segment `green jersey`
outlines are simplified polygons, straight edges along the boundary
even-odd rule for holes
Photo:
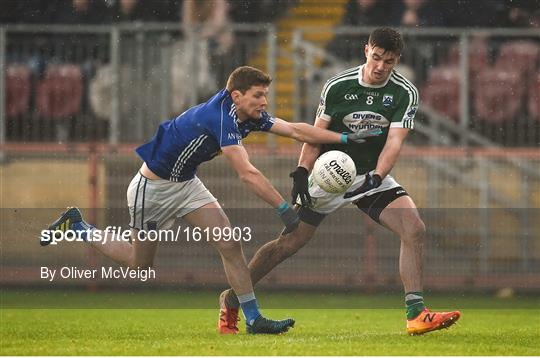
[[[320,104],[317,113],[317,117],[330,122],[328,129],[336,132],[345,133],[365,131],[379,127],[383,133],[375,137],[367,138],[365,143],[352,143],[346,146],[335,144],[323,145],[321,153],[331,150],[339,150],[348,153],[355,162],[358,175],[376,168],[378,158],[386,142],[389,129],[393,127],[413,129],[413,121],[418,108],[419,98],[418,92],[415,86],[398,72],[393,71],[386,82],[380,85],[370,85],[362,81],[363,65],[342,72],[328,80],[322,90]]]

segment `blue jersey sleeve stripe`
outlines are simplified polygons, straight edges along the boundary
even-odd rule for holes
[[[204,142],[205,139],[209,137],[205,135],[203,135],[197,143],[188,154],[184,157],[178,170],[177,176],[179,177],[182,170],[189,159],[194,155]]]
[[[223,109],[225,98],[221,101],[220,110],[221,108],[220,113],[221,111],[220,116],[220,134],[219,143],[220,147],[222,146],[223,132]]]
[[[171,172],[171,178],[178,177],[181,172],[184,165],[191,156],[208,136],[204,134],[192,140],[184,149],[180,154]]]

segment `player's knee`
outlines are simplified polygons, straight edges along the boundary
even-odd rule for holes
[[[423,242],[426,232],[426,228],[424,222],[417,216],[415,216],[409,219],[405,228],[405,236],[411,241],[415,243],[419,243]]]
[[[241,246],[240,242],[232,240],[218,240],[213,242],[213,244],[215,248],[219,251],[222,256],[228,257],[237,255],[242,252],[241,251]]]

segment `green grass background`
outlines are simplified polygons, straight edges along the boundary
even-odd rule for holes
[[[56,292],[2,290],[0,297],[0,354],[5,355],[540,355],[540,306],[538,297],[519,297],[500,299],[489,296],[432,296],[428,298],[429,306],[435,309],[459,308],[463,315],[461,320],[449,329],[413,337],[405,335],[405,317],[401,295],[381,295],[302,293],[258,293],[265,316],[278,319],[292,316],[297,322],[295,328],[281,336],[254,336],[245,334],[244,321],[240,322],[242,334],[234,336],[221,336],[216,333],[217,308],[217,292],[106,292],[92,293],[77,291]]]

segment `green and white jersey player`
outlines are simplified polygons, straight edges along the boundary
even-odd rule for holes
[[[379,128],[382,132],[374,137],[366,138],[365,142],[345,148],[331,145],[316,145],[304,144],[300,155],[298,168],[290,175],[294,181],[292,195],[297,204],[300,223],[296,230],[264,245],[257,251],[249,265],[252,281],[257,282],[281,262],[296,252],[310,240],[325,216],[342,207],[353,203],[378,223],[397,234],[401,240],[399,266],[400,274],[404,288],[407,311],[407,333],[420,334],[450,326],[461,317],[459,312],[431,312],[424,306],[422,280],[422,251],[425,233],[425,226],[412,199],[393,177],[389,175],[398,158],[404,139],[412,128],[419,101],[418,91],[411,82],[394,70],[399,61],[403,46],[401,33],[389,28],[378,28],[372,32],[365,47],[366,64],[343,72],[329,79],[323,89],[315,123],[316,127],[327,129],[337,132],[367,132]],[[334,149],[345,151],[355,160],[358,175],[346,195],[326,193],[314,183],[308,184],[308,174],[316,160],[322,153]],[[239,306],[232,289],[221,293],[221,309],[230,309]]]
[[[382,130],[380,135],[366,138],[365,143],[360,143],[345,149],[332,145],[325,145],[317,147],[304,147],[300,162],[300,171],[304,172],[302,168],[310,169],[313,164],[309,162],[318,149],[317,156],[331,150],[345,151],[354,160],[357,171],[357,177],[351,188],[351,192],[345,196],[338,194],[328,194],[310,180],[309,196],[300,194],[300,203],[306,206],[311,198],[311,208],[319,214],[328,214],[341,207],[365,197],[370,196],[378,201],[378,210],[366,210],[372,208],[371,200],[360,207],[378,223],[381,210],[400,196],[407,196],[406,191],[388,174],[396,160],[402,143],[409,130],[413,128],[414,118],[418,108],[419,96],[416,87],[393,68],[400,58],[389,51],[377,51],[367,46],[366,55],[380,61],[367,61],[381,64],[379,68],[375,67],[372,71],[366,64],[342,72],[328,80],[323,88],[317,113],[316,126],[338,132],[351,133],[363,133],[377,129]],[[361,187],[366,180],[375,180],[375,185],[367,190],[353,191]],[[368,74],[373,71],[381,74],[388,73],[382,81],[373,80]],[[381,197],[373,194],[386,192],[384,205],[380,203]],[[387,193],[389,189],[394,189],[392,193]],[[386,147],[386,152],[379,161]]]
[[[337,132],[365,132],[375,129],[380,129],[383,133],[378,136],[367,138],[366,142],[345,148],[330,145],[322,147],[321,154],[329,150],[339,150],[347,152],[354,159],[357,169],[357,173],[365,173],[376,168],[378,158],[384,147],[389,133],[392,128],[398,128],[413,129],[414,118],[418,107],[419,98],[417,89],[411,82],[394,70],[383,83],[376,85],[363,82],[362,74],[366,65],[361,65],[338,74],[327,81],[321,94],[320,104],[317,113],[317,117],[329,123],[328,129]]]

